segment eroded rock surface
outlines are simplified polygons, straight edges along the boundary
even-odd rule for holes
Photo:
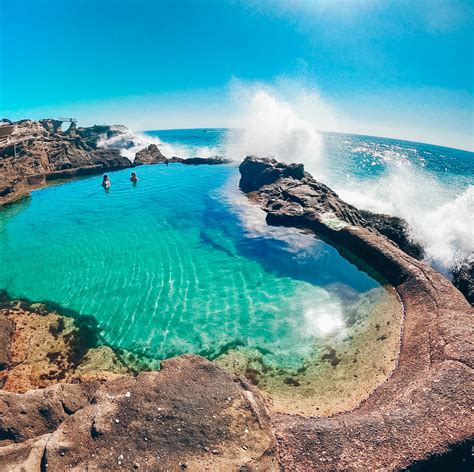
[[[166,163],[167,159],[161,152],[158,147],[154,144],[150,144],[149,146],[142,150],[136,153],[135,157],[134,164],[139,165],[147,164]]]
[[[0,371],[0,386],[7,391],[22,393],[32,389],[43,388],[56,384],[96,379],[104,380],[127,374],[132,374],[142,370],[159,369],[159,362],[122,350],[112,350],[109,346],[101,345],[97,334],[98,328],[94,319],[80,316],[74,318],[61,315],[42,304],[31,304],[17,300],[10,301],[5,294],[1,294],[0,311],[0,361],[4,359]]]
[[[105,169],[119,169],[131,166],[130,161],[121,155],[119,149],[100,149],[98,144],[102,139],[112,137],[121,131],[110,126],[95,126],[88,128],[77,128],[74,123],[65,131],[61,130],[62,121],[52,120],[33,121],[29,119],[12,123],[14,130],[8,139],[0,143],[0,205],[11,202],[29,193],[30,189],[42,184],[47,180],[66,178],[77,175],[84,175],[101,172]]]
[[[252,200],[258,202],[266,212],[268,223],[306,228],[329,240],[357,264],[366,263],[373,267],[395,287],[405,307],[405,322],[398,365],[391,377],[355,410],[329,418],[307,418],[272,413],[279,447],[279,458],[284,467],[294,471],[321,470],[398,470],[435,453],[442,453],[474,436],[474,416],[471,403],[474,393],[473,311],[463,296],[447,279],[425,264],[409,256],[369,224],[355,208],[340,200],[337,195],[305,173],[302,177],[287,177],[281,165],[277,165],[280,176],[257,188],[253,187]],[[277,163],[268,159],[247,158],[240,167],[244,188],[248,188],[246,170],[257,163],[267,176]],[[252,182],[259,179],[255,176],[251,176]]]
[[[24,468],[29,471],[96,470],[168,470],[172,471],[235,470],[276,471],[275,444],[268,415],[259,394],[248,385],[230,376],[208,361],[199,357],[186,355],[164,362],[161,372],[142,373],[137,377],[126,376],[106,383],[88,382],[76,385],[56,385],[45,390],[30,391],[22,396],[0,391],[0,411],[7,412],[0,416],[0,461],[5,470]]]
[[[457,265],[453,270],[453,284],[463,293],[470,304],[474,306],[474,255],[472,258],[464,260]]]

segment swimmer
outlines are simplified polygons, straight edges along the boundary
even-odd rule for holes
[[[101,184],[104,188],[105,189],[109,189],[110,187],[110,180],[107,174],[103,176],[102,184]]]
[[[135,184],[138,182],[138,178],[135,172],[132,172],[131,174],[130,181]]]

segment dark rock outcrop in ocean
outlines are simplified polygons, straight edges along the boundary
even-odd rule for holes
[[[165,163],[167,159],[161,152],[158,147],[154,144],[150,144],[149,146],[142,150],[136,153],[134,163],[136,165],[150,164]]]
[[[289,470],[383,470],[398,470],[433,454],[442,453],[474,436],[474,416],[469,400],[474,394],[473,374],[474,354],[471,347],[474,340],[474,312],[462,295],[447,279],[425,264],[406,254],[365,219],[358,210],[344,202],[326,186],[314,180],[309,174],[300,172],[298,176],[287,176],[283,165],[272,160],[249,157],[240,165],[242,188],[249,188],[249,182],[267,182],[259,187],[251,186],[251,198],[266,211],[268,224],[290,226],[308,229],[330,241],[357,264],[364,263],[374,268],[395,287],[405,307],[405,320],[398,366],[389,379],[355,410],[329,418],[293,417],[272,413],[280,454]],[[261,177],[254,175],[256,168],[261,172]],[[280,176],[269,179],[267,175]]]
[[[166,158],[155,144],[150,144],[148,147],[136,153],[134,165],[152,164],[171,163],[181,163],[187,165],[218,165],[231,163],[231,161],[220,156],[216,156],[204,158],[200,157],[184,158],[176,157]]]
[[[378,214],[364,210],[359,210],[359,212],[364,219],[374,228],[394,242],[405,252],[411,256],[419,260],[422,260],[424,256],[424,250],[422,246],[411,238],[407,222],[404,219],[384,214]]]
[[[470,304],[474,306],[474,257],[464,260],[457,264],[453,271],[453,284],[463,293]]]

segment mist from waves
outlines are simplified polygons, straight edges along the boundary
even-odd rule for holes
[[[474,257],[474,186],[452,181],[448,183],[438,174],[424,170],[422,153],[414,142],[409,150],[393,143],[380,144],[366,139],[362,151],[356,141],[352,142],[349,154],[363,152],[370,166],[379,166],[383,170],[367,179],[365,168],[348,174],[341,171],[342,162],[347,156],[330,153],[325,147],[325,138],[316,130],[322,128],[321,117],[326,117],[328,108],[320,97],[312,103],[314,108],[307,107],[300,113],[302,99],[290,101],[268,87],[238,94],[245,102],[240,104],[240,129],[229,130],[226,139],[224,155],[240,162],[246,155],[269,156],[288,163],[301,162],[312,175],[332,187],[343,199],[359,208],[401,217],[408,222],[411,238],[423,245],[428,263],[447,275],[455,265],[464,259]],[[301,92],[306,98],[309,92]]]
[[[126,157],[133,163],[135,159],[136,153],[146,148],[151,144],[155,144],[166,158],[178,157],[182,158],[193,157],[209,157],[217,155],[220,152],[218,148],[206,146],[189,146],[163,141],[158,137],[143,133],[133,131],[125,126],[119,125],[110,127],[112,131],[116,131],[119,133],[109,139],[106,135],[99,141],[98,146],[107,149],[119,149],[122,156]]]

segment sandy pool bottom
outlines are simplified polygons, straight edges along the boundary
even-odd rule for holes
[[[262,391],[271,409],[276,412],[309,416],[328,416],[355,408],[388,378],[397,365],[403,322],[403,307],[396,292],[393,287],[387,286],[368,291],[352,310],[344,328],[323,338],[314,339],[314,347],[299,368],[292,370],[279,368],[265,363],[262,355],[258,350],[242,348],[231,349],[214,361],[227,371],[245,377]]]

